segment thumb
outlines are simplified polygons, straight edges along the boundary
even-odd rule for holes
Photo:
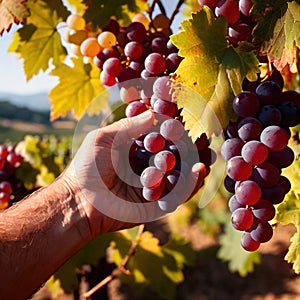
[[[134,117],[128,118],[124,118],[110,125],[105,128],[106,133],[110,134],[115,138],[114,142],[117,146],[125,143],[132,138],[137,138],[140,134],[144,133],[149,129],[150,129],[153,124],[154,120],[154,112],[148,110]]]

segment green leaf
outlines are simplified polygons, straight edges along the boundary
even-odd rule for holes
[[[258,66],[259,62],[248,44],[243,44],[237,48],[229,47],[226,40],[227,24],[225,18],[221,17],[215,19],[213,12],[208,7],[204,7],[197,14],[193,14],[191,19],[186,20],[181,23],[183,30],[179,33],[171,36],[171,40],[179,49],[179,55],[184,57],[176,72],[176,81],[183,85],[177,93],[177,102],[179,107],[183,108],[182,113],[186,128],[194,140],[204,131],[210,135],[213,133],[219,133],[228,123],[229,119],[234,119],[235,117],[232,107],[233,96],[242,90],[242,81],[246,77],[252,80],[256,78],[256,75],[259,71]]]
[[[254,31],[254,36],[261,44],[261,51],[267,54],[270,62],[273,62],[276,68],[281,71],[287,64],[292,65],[297,58],[297,47],[300,48],[300,5],[295,2],[282,3],[283,1],[275,2],[275,7],[267,15]],[[270,24],[266,22],[269,18],[269,14],[272,19],[272,24],[275,23],[271,28],[273,28],[272,34],[268,32],[267,36],[259,36],[265,32],[261,29],[267,28],[270,29]]]
[[[229,263],[229,268],[231,272],[237,272],[243,277],[247,275],[248,273],[253,272],[255,264],[260,264],[260,255],[257,251],[253,252],[249,252],[244,250],[241,246],[240,242],[241,236],[241,232],[234,229],[231,224],[229,220],[228,221],[225,229],[225,233],[220,237],[220,241],[221,247],[217,253],[217,257]]]
[[[104,88],[99,79],[99,69],[94,65],[89,63],[85,64],[81,58],[72,58],[73,66],[69,66],[65,64],[62,64],[56,67],[51,73],[51,75],[59,77],[59,83],[53,88],[49,94],[49,97],[52,105],[51,118],[53,120],[59,117],[64,117],[72,110],[77,119],[80,119],[87,111],[88,115],[99,114],[102,109],[106,108],[107,105],[108,91]]]
[[[29,13],[26,6],[26,1],[24,0],[20,1],[16,0],[2,0],[0,3],[0,36],[2,35],[4,31],[9,31],[13,23],[18,24],[24,21],[24,20],[28,15]]]
[[[30,10],[30,15],[27,19],[27,23],[15,33],[15,37],[10,46],[9,51],[14,51],[19,54],[22,59],[24,59],[24,71],[28,80],[41,71],[45,71],[49,69],[50,62],[54,65],[58,65],[62,63],[67,54],[66,50],[62,45],[60,35],[57,30],[57,24],[62,21],[67,14],[67,11],[60,1],[45,2],[41,0],[35,1],[28,1],[27,5]]]

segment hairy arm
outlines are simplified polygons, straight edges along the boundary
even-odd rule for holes
[[[35,290],[39,286],[44,282],[69,258],[73,255],[91,239],[90,228],[85,213],[80,204],[72,195],[66,186],[59,178],[52,184],[37,191],[16,205],[8,209],[0,214],[0,280],[1,284],[0,293],[0,299],[25,299],[31,295]]]

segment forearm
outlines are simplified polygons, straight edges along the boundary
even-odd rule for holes
[[[38,287],[45,281],[69,258],[74,254],[90,240],[90,230],[84,212],[66,187],[62,184],[60,180],[56,180],[53,184],[34,193],[19,203],[0,214],[0,280],[1,284],[0,293],[0,299],[25,299],[31,295],[37,287]]]

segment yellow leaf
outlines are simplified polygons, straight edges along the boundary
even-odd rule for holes
[[[139,246],[143,248],[145,250],[161,257],[163,256],[163,254],[161,246],[159,244],[159,240],[155,237],[154,237],[152,233],[148,231],[144,231],[146,232],[143,232],[139,240]]]

